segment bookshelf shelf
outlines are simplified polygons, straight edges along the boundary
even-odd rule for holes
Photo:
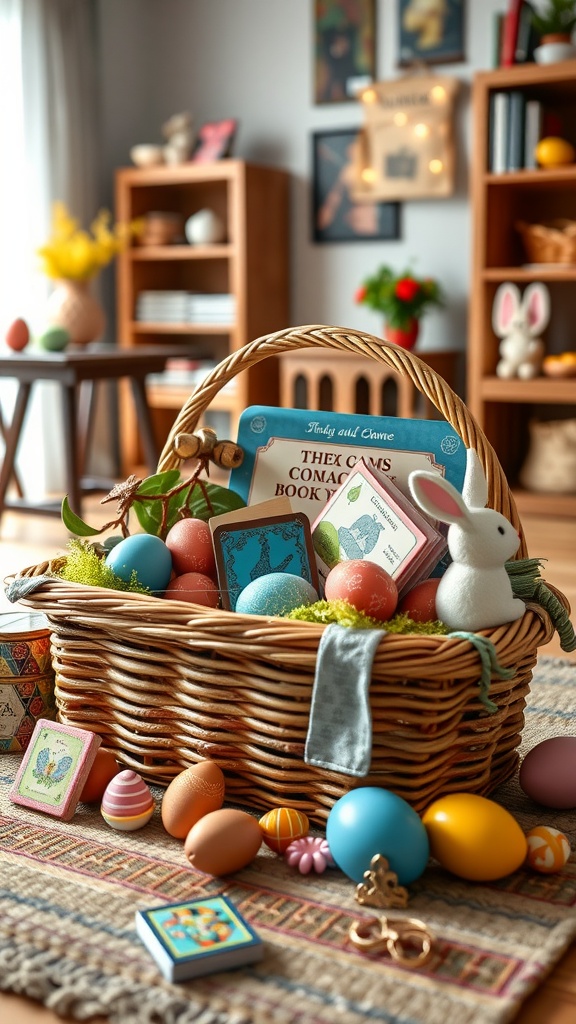
[[[178,244],[146,246],[135,245],[117,258],[117,325],[119,346],[131,347],[146,343],[178,345],[185,359],[219,361],[261,335],[286,327],[289,321],[289,176],[284,170],[227,158],[213,163],[155,167],[150,169],[122,168],[116,172],[116,217],[126,222],[157,210],[178,214],[184,223],[193,213],[206,208],[213,210],[226,226],[226,242],[207,245]],[[248,404],[277,404],[279,399],[278,364],[271,358],[240,374],[236,389],[226,389],[215,398],[205,420],[209,423],[212,408],[218,413],[218,433],[222,424],[230,437],[235,436],[239,414]],[[149,313],[151,308],[140,304],[155,292],[232,296],[233,321],[222,315],[223,322],[178,322],[183,315],[179,310],[177,322],[154,322],[136,319],[137,305]],[[180,408],[192,390],[191,386],[150,383],[150,398],[158,444],[162,447]],[[122,467],[125,477],[142,462],[137,426],[127,392],[120,392]]]
[[[567,61],[553,65],[524,64],[476,74],[473,85],[473,137],[472,188],[473,242],[469,340],[467,364],[467,404],[494,448],[511,483],[520,512],[576,517],[576,495],[527,492],[514,486],[528,451],[530,421],[575,417],[576,377],[557,379],[540,376],[530,381],[499,379],[495,374],[500,340],[492,330],[492,307],[497,287],[504,281],[516,282],[521,289],[534,280],[547,283],[551,297],[551,320],[544,336],[548,354],[576,350],[572,298],[576,272],[576,264],[529,264],[517,226],[519,221],[536,224],[560,218],[576,220],[576,164],[554,168],[523,169],[496,174],[490,171],[490,135],[494,93],[521,89],[525,99],[538,101],[562,122],[562,135],[576,145],[576,61]]]

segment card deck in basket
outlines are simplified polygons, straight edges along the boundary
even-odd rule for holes
[[[238,598],[243,589],[256,579],[271,573],[282,572],[297,575],[308,582],[318,591],[318,576],[311,535],[310,522],[305,513],[292,513],[218,525],[213,530],[213,542],[223,607],[229,610],[235,610]]]
[[[49,814],[66,821],[72,818],[101,741],[100,737],[92,732],[45,719],[38,719],[33,733],[20,765],[10,797],[11,801]]]
[[[156,961],[165,978],[173,983],[255,962],[263,957],[263,942],[236,908],[230,899],[224,896],[214,896],[161,906],[136,912],[135,919],[137,934]]]
[[[446,539],[383,473],[378,473],[361,457],[312,525],[312,535],[320,579],[323,586],[332,567],[339,561],[366,558],[384,568],[396,582],[400,598],[415,583],[429,575],[447,549]]]

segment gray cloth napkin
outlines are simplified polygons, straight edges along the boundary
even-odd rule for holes
[[[5,595],[10,602],[14,603],[40,587],[47,581],[52,581],[55,577],[46,575],[34,577],[25,577],[14,580],[5,589]]]
[[[331,624],[325,629],[319,645],[304,758],[306,763],[359,777],[367,775],[370,767],[372,746],[372,726],[369,693],[373,660],[377,647],[386,630],[357,629]]]

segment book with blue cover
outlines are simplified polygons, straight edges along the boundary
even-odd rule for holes
[[[164,977],[171,982],[178,982],[255,962],[263,957],[263,942],[228,897],[221,895],[163,905],[136,912],[135,921],[137,934],[156,961]]]
[[[243,464],[232,471],[229,484],[249,506],[276,497],[289,497],[293,511],[302,511],[313,522],[359,460],[363,458],[369,467],[385,475],[412,501],[408,485],[409,473],[417,469],[437,471],[461,491],[466,467],[466,447],[456,431],[444,420],[426,420],[259,406],[251,406],[243,412],[239,420],[238,441],[244,452]]]

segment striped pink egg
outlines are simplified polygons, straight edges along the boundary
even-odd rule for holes
[[[122,771],[113,778],[108,785],[103,795],[101,809],[104,814],[114,817],[132,817],[144,813],[150,809],[154,802],[149,787],[137,773],[128,769]]]

